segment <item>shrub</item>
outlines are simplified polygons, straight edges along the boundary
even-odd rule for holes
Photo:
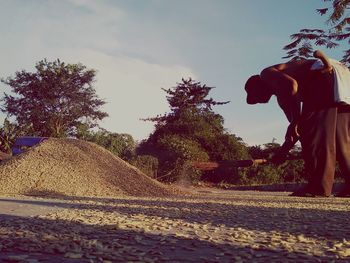
[[[196,160],[207,161],[209,158],[208,154],[201,148],[200,144],[190,139],[187,139],[182,137],[178,135],[166,135],[159,140],[159,146],[165,150],[166,151],[172,152],[174,156],[176,159],[189,160]]]
[[[150,177],[156,179],[157,177],[158,164],[158,160],[156,157],[149,155],[140,155],[138,156],[137,156],[130,161],[130,163],[139,169],[144,173]]]

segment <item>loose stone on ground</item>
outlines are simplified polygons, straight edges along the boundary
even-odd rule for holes
[[[290,197],[285,193],[224,191],[220,193],[207,193],[190,197],[177,198],[124,197],[107,199],[91,198],[61,198],[56,205],[61,209],[50,213],[33,217],[23,217],[7,215],[0,215],[0,261],[6,262],[227,262],[302,262],[350,262],[350,242],[348,234],[350,230],[350,200],[337,198],[304,198]],[[47,202],[47,200],[25,197],[33,203]]]

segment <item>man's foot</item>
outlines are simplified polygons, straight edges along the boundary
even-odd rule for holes
[[[302,190],[298,190],[296,191],[291,194],[290,195],[290,196],[303,197],[315,197],[315,195],[313,193]]]

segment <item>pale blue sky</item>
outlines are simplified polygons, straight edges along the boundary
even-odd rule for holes
[[[287,121],[273,99],[270,104],[250,106],[245,103],[244,83],[249,76],[258,73],[266,66],[281,62],[284,54],[282,47],[289,42],[289,35],[297,32],[302,28],[322,27],[325,19],[317,15],[315,9],[324,6],[323,0],[129,0],[0,0],[1,7],[0,12],[0,77],[7,77],[22,69],[32,71],[36,62],[45,58],[52,60],[59,58],[67,63],[82,63],[88,67],[98,70],[95,86],[98,95],[108,102],[104,108],[111,116],[99,124],[108,130],[119,133],[129,133],[137,140],[146,139],[153,129],[153,123],[145,122],[138,119],[164,114],[169,111],[164,92],[160,89],[173,87],[184,78],[190,77],[207,85],[217,87],[209,94],[215,99],[221,101],[231,100],[230,104],[213,108],[224,117],[226,130],[241,137],[249,145],[269,143],[274,138],[282,144]],[[339,52],[325,50],[330,56],[339,59]],[[1,85],[2,90],[8,91],[8,87]]]

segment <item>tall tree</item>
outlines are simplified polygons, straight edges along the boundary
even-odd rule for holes
[[[16,72],[14,77],[10,77],[0,80],[11,87],[12,94],[4,94],[2,100],[4,104],[2,111],[16,118],[18,125],[33,135],[57,137],[61,137],[75,134],[78,126],[82,124],[87,124],[90,128],[97,125],[97,121],[109,115],[101,111],[100,107],[106,103],[103,100],[99,99],[93,87],[96,71],[91,69],[87,69],[83,64],[66,64],[58,59],[52,62],[50,62],[45,59],[35,64],[36,72],[28,72],[24,70]]]
[[[298,59],[312,57],[314,46],[324,46],[327,48],[334,48],[339,47],[340,44],[346,42],[345,47],[350,41],[350,26],[349,28],[350,20],[349,12],[350,6],[350,0],[323,0],[325,6],[316,10],[318,14],[329,16],[326,20],[326,29],[321,28],[315,29],[301,29],[298,33],[291,35],[292,42],[283,48],[287,51],[287,55],[284,58]],[[350,49],[345,48],[342,62],[350,66]]]
[[[195,81],[191,79],[184,80],[175,87],[168,89],[163,89],[167,94],[166,98],[170,106],[171,112],[157,117],[144,119],[155,122],[155,130],[146,141],[142,142],[139,148],[139,153],[156,156],[159,160],[159,167],[158,176],[166,176],[166,180],[173,180],[183,171],[183,164],[187,161],[196,160],[200,161],[213,160],[227,160],[244,157],[248,155],[246,148],[242,140],[234,135],[227,133],[223,126],[224,121],[222,116],[213,111],[213,106],[227,104],[229,101],[219,102],[207,97],[212,88]],[[175,174],[170,172],[175,170]]]

